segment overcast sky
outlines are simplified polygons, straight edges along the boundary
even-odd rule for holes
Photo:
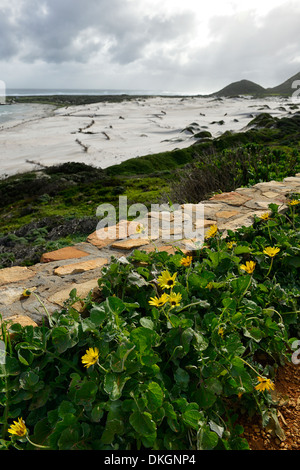
[[[188,93],[207,93],[216,91],[233,81],[244,79],[251,80],[265,87],[275,86],[300,71],[300,1],[267,0],[111,0],[0,0],[0,79],[5,82],[7,88],[23,87],[32,88],[68,88],[148,90]]]

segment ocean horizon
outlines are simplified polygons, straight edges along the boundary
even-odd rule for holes
[[[91,95],[89,96],[98,95],[102,96],[109,95],[147,95],[151,96],[160,95],[172,96],[177,95],[183,96],[184,95],[191,95],[191,93],[176,92],[172,91],[164,90],[140,90],[136,89],[132,90],[126,89],[82,89],[78,88],[72,89],[57,88],[53,89],[49,88],[41,89],[43,88],[6,88],[6,96],[42,96],[65,95]]]

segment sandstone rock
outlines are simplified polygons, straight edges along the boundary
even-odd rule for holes
[[[252,198],[243,195],[237,192],[229,192],[225,193],[217,194],[211,198],[209,199],[212,201],[221,201],[231,205],[237,206],[241,206],[246,202],[250,200]]]
[[[61,266],[55,269],[54,272],[55,275],[63,276],[65,275],[82,273],[91,270],[103,267],[103,266],[109,262],[106,258],[96,258],[91,260],[79,263],[77,263]]]
[[[195,227],[198,228],[207,228],[213,225],[216,225],[217,223],[217,221],[216,220],[202,219],[204,220],[198,219],[200,220],[196,220],[196,222],[194,224]]]
[[[34,277],[35,273],[28,269],[29,268],[16,266],[14,267],[1,269],[0,272],[0,286],[11,283],[19,282],[20,281],[24,281]]]
[[[21,325],[22,327],[29,326],[37,327],[38,325],[37,323],[32,320],[29,316],[23,315],[14,315],[4,319],[0,324],[0,330],[1,328],[2,323],[6,325],[6,328],[8,332],[8,335],[12,338],[14,335],[14,333],[9,331],[10,326],[11,326],[16,323]],[[1,334],[0,337],[1,339]]]
[[[90,291],[95,291],[98,287],[98,278],[79,284],[75,283],[69,284],[63,289],[50,296],[48,299],[48,302],[63,306],[65,301],[69,299],[69,295],[72,290],[75,289],[77,290],[77,296],[83,299],[88,295]],[[78,302],[72,307],[80,311],[82,308],[81,302]]]
[[[0,289],[0,305],[10,305],[19,300],[22,296],[24,289],[23,287],[17,287],[13,288],[9,287],[5,287]]]
[[[56,261],[71,259],[85,257],[89,255],[89,254],[85,252],[74,247],[66,247],[58,250],[52,251],[53,252],[44,253],[41,258],[41,263],[45,263],[49,262]]]
[[[262,193],[263,197],[265,197],[269,199],[273,199],[274,201],[278,199],[279,201],[280,196],[277,192],[273,191],[267,191]],[[281,198],[282,200],[282,195]]]
[[[232,211],[220,211],[215,214],[215,217],[219,218],[223,218],[228,219],[235,216],[239,214],[239,212],[234,210]]]
[[[112,243],[111,247],[123,250],[130,250],[136,248],[138,248],[142,246],[147,245],[150,243],[148,239],[136,238],[132,238],[125,240]]]
[[[94,232],[87,237],[87,241],[91,244],[95,246],[100,249],[108,246],[117,240],[124,239],[128,238],[129,229],[130,225],[132,228],[132,222],[125,220],[121,220],[118,224],[108,227],[99,228]]]

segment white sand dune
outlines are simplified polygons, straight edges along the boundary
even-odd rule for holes
[[[135,99],[118,103],[107,102],[88,105],[60,108],[49,114],[49,107],[40,105],[34,113],[23,121],[10,121],[0,126],[0,155],[1,175],[10,175],[34,169],[37,164],[45,166],[72,161],[82,162],[103,168],[120,163],[130,158],[186,147],[197,141],[193,133],[184,130],[194,123],[195,133],[207,129],[215,138],[228,130],[235,132],[243,130],[255,115],[265,111],[274,116],[280,117],[288,115],[290,103],[286,100],[266,98],[262,99],[234,98],[218,100],[210,98],[194,97],[152,97],[145,99]]]

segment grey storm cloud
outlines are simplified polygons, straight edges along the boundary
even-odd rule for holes
[[[105,52],[113,62],[124,64],[132,62],[143,56],[144,50],[150,44],[156,44],[165,43],[186,34],[187,26],[189,31],[193,26],[194,19],[192,13],[175,14],[170,17],[164,18],[157,14],[150,17],[136,12],[133,2],[127,2],[123,0],[90,0],[86,2],[75,0],[22,0],[17,9],[13,4],[2,12],[0,23],[0,36],[2,47],[0,51],[0,59],[5,59],[18,55],[24,62],[33,62],[37,60],[58,63],[71,61],[86,62],[94,55]]]
[[[162,89],[171,86],[175,89],[215,91],[233,81],[246,78],[266,86],[274,86],[300,70],[300,5],[299,1],[291,1],[274,8],[263,16],[257,17],[255,10],[251,10],[251,1],[247,11],[224,16],[217,12],[210,18],[195,15],[193,10],[183,9],[163,14],[157,6],[152,12],[143,8],[143,0],[0,0],[0,62],[3,67],[2,75],[10,64],[18,63],[18,71],[26,70],[28,79],[33,81],[35,70],[40,71],[39,80],[47,79],[47,72],[52,71],[52,76],[58,76],[60,70],[62,83],[74,76],[74,64],[78,64],[76,82],[84,83],[93,74],[101,78],[103,86],[107,83],[113,86],[145,87]],[[203,44],[198,34],[202,27],[208,33]],[[205,1],[199,0],[199,13]],[[93,64],[92,70],[85,65]],[[96,79],[92,82],[98,84],[100,80]]]

